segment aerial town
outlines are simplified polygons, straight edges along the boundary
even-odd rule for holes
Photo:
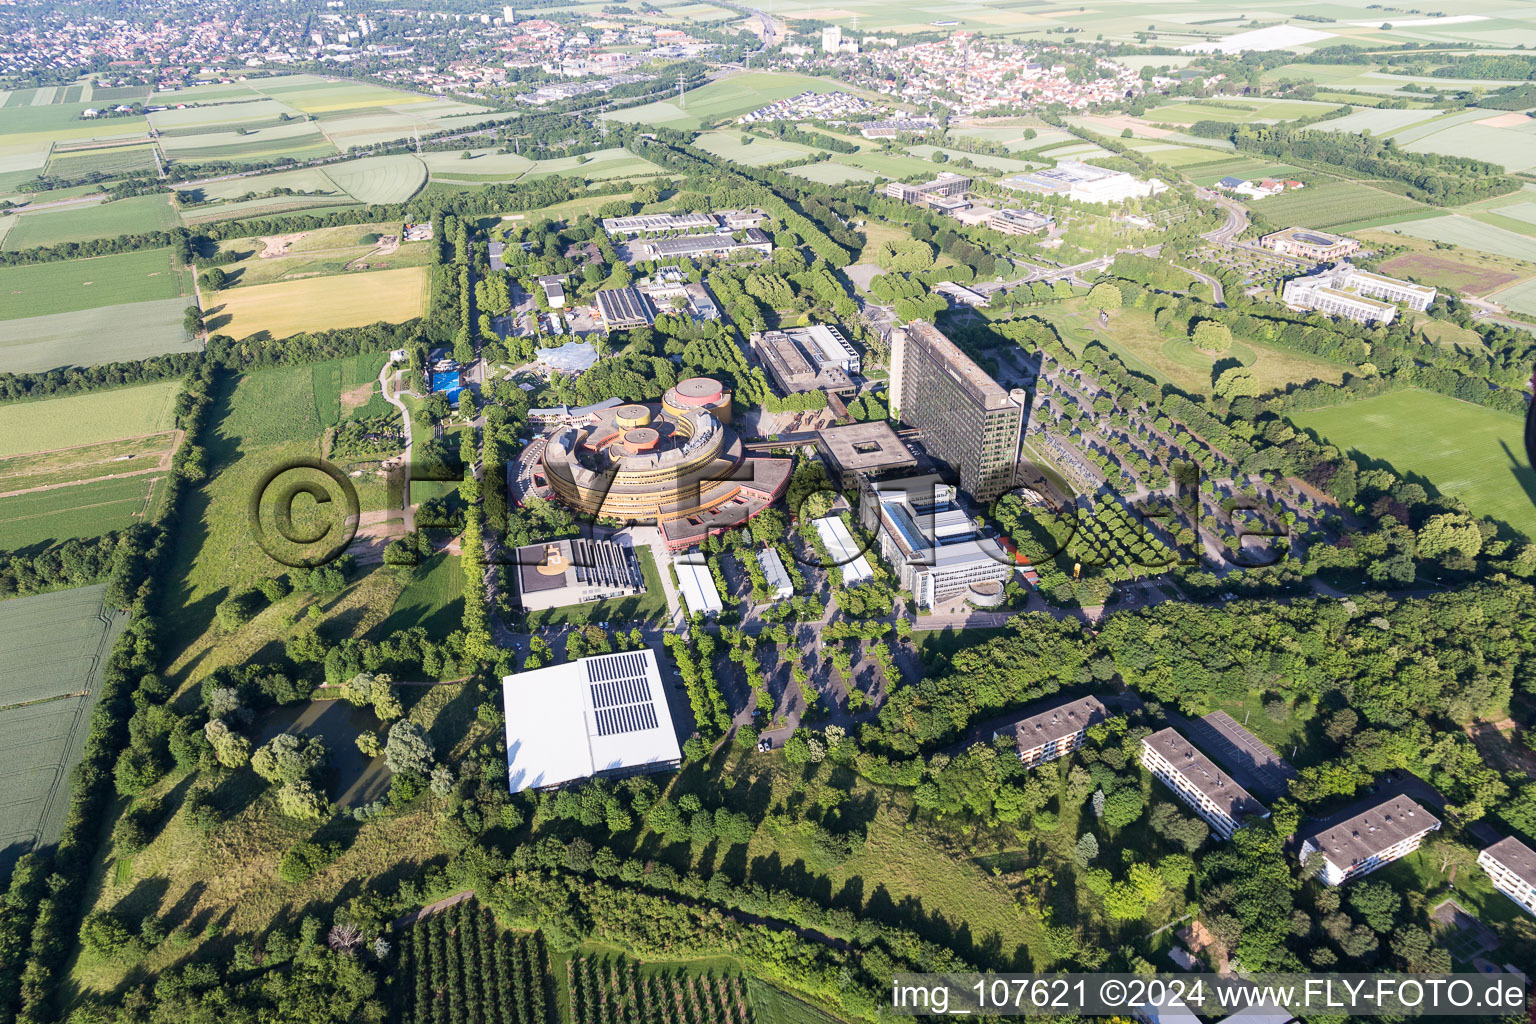
[[[1531,1018],[1536,918],[1536,10],[1509,0],[1454,14],[1344,2],[1237,15],[1217,4],[1054,7],[547,0],[525,7],[378,6],[358,0],[108,6],[15,0],[0,13],[0,1023],[840,1024],[954,1017],[1260,1024],[1447,1015],[1501,1023]]]

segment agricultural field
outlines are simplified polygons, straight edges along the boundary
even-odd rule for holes
[[[236,200],[253,193],[259,194],[275,188],[285,188],[304,193],[317,192],[344,199],[347,195],[322,168],[316,167],[245,177],[238,177],[204,183],[193,187],[182,187],[182,191],[199,195],[203,202],[215,203]]]
[[[694,144],[700,148],[722,158],[747,166],[756,167],[767,166],[806,157],[823,151],[804,146],[798,143],[752,136],[738,130],[723,130],[705,133],[697,138]]]
[[[155,249],[88,259],[0,268],[0,293],[8,297],[0,310],[0,321],[100,307],[185,297],[191,294],[191,274],[186,268],[175,266],[170,249]]]
[[[181,385],[176,379],[155,383],[36,401],[0,403],[0,458],[7,458],[39,450],[39,440],[45,449],[66,448],[167,431],[174,427],[174,402]]]
[[[99,307],[55,314],[0,321],[0,372],[35,372],[66,366],[86,366],[142,359],[170,352],[199,350],[202,343],[186,334],[183,323],[185,309],[193,303],[186,297]]]
[[[252,123],[275,123],[285,118],[295,118],[296,112],[291,108],[272,100],[254,98],[242,101],[168,109],[150,113],[148,117],[151,126],[162,136],[202,131],[219,126],[240,126]]]
[[[1386,273],[1474,296],[1484,296],[1536,275],[1536,265],[1501,256],[1486,254],[1462,248],[1447,250],[1435,249],[1431,243],[1409,236],[1390,234],[1390,229],[1358,232],[1360,240],[1410,246],[1415,250],[1395,257],[1381,265]]]
[[[1432,241],[1447,242],[1466,249],[1484,252],[1530,262],[1536,262],[1536,238],[1495,226],[1461,213],[1447,216],[1438,216],[1393,223],[1386,230],[1393,234],[1403,234]]]
[[[1293,119],[1325,113],[1337,105],[1294,100],[1234,99],[1205,103],[1198,101],[1171,103],[1148,110],[1144,116],[1146,121],[1188,125],[1200,121],[1219,121],[1235,123],[1268,122]]]
[[[1512,310],[1531,315],[1536,315],[1536,280],[1527,280],[1490,295],[1492,300]]]
[[[1404,129],[1437,121],[1443,112],[1435,109],[1362,109],[1343,117],[1322,121],[1315,124],[1318,129],[1333,132],[1357,133],[1367,131],[1374,135],[1391,135],[1396,138],[1405,133]]]
[[[1336,180],[1312,183],[1301,189],[1266,198],[1258,206],[1270,222],[1325,229],[1386,218],[1411,215],[1416,211],[1429,211],[1429,207],[1403,196],[1357,182]]]
[[[104,608],[105,584],[0,601],[0,875],[8,875],[16,857],[56,838],[68,808],[70,770],[80,754],[87,734],[89,714],[99,693],[106,656],[128,616]]]
[[[0,496],[0,550],[18,550],[44,546],[64,540],[93,538],[140,523],[152,521],[157,515],[165,490],[165,474],[142,474],[115,478],[105,478]]]
[[[472,181],[513,181],[534,166],[534,161],[514,153],[500,153],[495,150],[426,151],[420,158],[426,165],[432,179]]]
[[[583,177],[589,182],[618,178],[650,176],[662,173],[662,169],[622,148],[614,148],[596,151],[578,156],[536,161],[523,177],[528,180],[560,175]]]
[[[882,176],[866,169],[835,162],[822,162],[788,169],[787,173],[816,182],[833,185],[856,181],[872,182],[879,180]]]
[[[200,133],[162,137],[158,142],[167,157],[187,162],[220,161],[240,162],[273,160],[282,157],[301,159],[332,155],[338,150],[323,134],[317,123],[298,120],[248,129],[244,134],[233,130],[212,130]]]
[[[1536,537],[1536,474],[1524,461],[1523,421],[1518,417],[1413,388],[1338,406],[1292,413],[1289,418],[1299,427],[1311,430],[1332,444],[1390,464],[1398,472],[1422,476],[1441,493],[1461,497],[1475,513],[1502,520],[1529,537]]]
[[[5,238],[4,249],[12,251],[41,246],[165,230],[178,226],[181,221],[167,194],[154,194],[133,197],[97,204],[89,204],[17,214],[15,225]]]
[[[55,150],[47,165],[46,172],[50,177],[70,179],[94,173],[121,174],[153,170],[156,165],[152,147],[147,145],[117,145],[75,150]]]
[[[402,268],[239,287],[220,292],[208,308],[208,329],[243,339],[259,333],[279,339],[305,331],[318,331],[383,322],[400,323],[420,316],[425,308],[428,277],[423,267]]]
[[[427,178],[427,168],[418,157],[403,154],[360,159],[330,166],[326,172],[338,187],[362,202],[372,204],[392,204],[405,202],[425,185]]]
[[[733,118],[774,101],[809,91],[820,93],[840,91],[863,92],[856,88],[831,79],[794,74],[765,72],[745,72],[712,82],[686,94],[681,100],[664,100],[616,111],[602,116],[626,123],[646,124],[680,129],[700,128],[706,124]]]
[[[432,913],[402,931],[394,959],[391,994],[400,1021],[425,1022],[434,1018],[434,1007],[445,998],[458,1005],[468,997],[480,1007],[482,1024],[542,1024],[550,1019],[547,1003],[549,964],[540,936],[518,936],[499,929],[492,914],[471,898]]]
[[[989,169],[1004,174],[1011,174],[1031,170],[1041,165],[1035,162],[981,154],[974,154],[952,149],[943,150],[951,159],[962,158],[967,159],[979,167]],[[941,148],[930,145],[918,145],[907,148],[908,153],[920,159],[931,161],[934,153]]]

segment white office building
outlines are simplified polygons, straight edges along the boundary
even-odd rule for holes
[[[1477,861],[1488,875],[1496,888],[1518,904],[1529,914],[1536,916],[1536,851],[1517,839],[1510,836],[1482,850]]]
[[[837,53],[842,45],[842,35],[840,26],[825,26],[822,30],[822,51],[829,54]]]
[[[546,789],[594,776],[610,777],[669,770],[681,763],[681,753],[654,651],[643,649],[597,656],[503,677],[505,724],[509,789],[514,793],[529,789]]]
[[[882,556],[897,570],[901,588],[912,592],[919,607],[931,610],[937,604],[963,596],[971,604],[988,607],[1001,604],[1005,596],[1005,584],[1014,573],[1014,565],[995,539],[984,537],[969,513],[958,504],[954,488],[934,478],[924,477],[874,483],[861,506],[866,518],[865,526],[875,532]]]
[[[1338,885],[1371,872],[1418,849],[1427,834],[1440,828],[1442,823],[1416,802],[1404,795],[1389,798],[1365,811],[1304,835],[1300,851],[1302,863],[1310,863],[1314,857],[1321,858],[1319,877],[1328,885]]]
[[[1141,757],[1143,766],[1172,789],[1178,797],[1206,821],[1222,839],[1230,838],[1248,816],[1268,817],[1269,811],[1230,776],[1174,729],[1166,728],[1143,739]]]
[[[1390,324],[1397,314],[1397,303],[1416,311],[1423,311],[1435,300],[1437,289],[1357,269],[1347,262],[1340,262],[1331,268],[1303,277],[1290,279],[1284,285],[1282,296],[1287,305],[1304,310],[1313,310],[1366,323]]]

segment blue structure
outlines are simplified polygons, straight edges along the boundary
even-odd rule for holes
[[[450,402],[456,403],[458,397],[464,388],[459,369],[445,372],[435,371],[431,373],[431,392],[444,392]]]

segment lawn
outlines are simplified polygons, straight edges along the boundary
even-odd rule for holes
[[[95,538],[155,518],[164,490],[164,474],[144,474],[15,495],[0,498],[0,550],[14,550],[66,540]]]
[[[329,166],[326,172],[336,185],[360,201],[371,204],[402,203],[409,199],[425,185],[427,178],[427,168],[419,158],[406,153],[362,159]]]
[[[1411,474],[1429,481],[1440,493],[1463,498],[1474,513],[1505,521],[1528,537],[1536,537],[1536,473],[1524,461],[1523,421],[1517,417],[1414,388],[1338,406],[1293,413],[1290,417],[1297,426],[1312,430],[1332,444],[1390,464],[1401,474]]]
[[[0,877],[7,877],[16,857],[30,850],[38,841],[52,842],[61,827],[70,801],[69,772],[79,756],[87,733],[89,714],[99,690],[107,653],[128,617],[108,610],[103,607],[104,584],[0,602],[0,708],[0,790]]]
[[[0,458],[162,432],[174,427],[174,399],[181,386],[178,380],[170,380],[157,383],[35,401],[0,403]]]
[[[181,222],[167,195],[154,194],[101,203],[19,214],[17,224],[5,237],[4,248],[13,251],[41,246],[165,230],[178,226]]]
[[[441,637],[461,627],[463,619],[463,573],[459,558],[438,552],[417,568],[415,577],[400,594],[389,614],[375,630],[375,637],[382,640],[397,631],[419,626],[426,629],[429,637]]]
[[[274,338],[287,337],[301,332],[360,326],[381,322],[400,323],[420,316],[425,307],[429,279],[423,267],[409,267],[396,269],[234,288],[219,294],[208,321],[209,329],[242,338],[262,333]]]
[[[1129,367],[1192,392],[1211,394],[1215,359],[1181,338],[1168,338],[1154,326],[1151,315],[1140,309],[1124,309],[1111,313],[1109,327],[1100,329],[1096,316],[1084,312],[1084,299],[1077,299],[1045,307],[1034,314],[1055,324],[1065,340],[1076,350],[1094,339],[1116,353]],[[1223,360],[1235,359],[1253,371],[1262,393],[1282,389],[1288,384],[1317,379],[1338,383],[1348,367],[1241,338]]]
[[[1335,180],[1310,184],[1304,188],[1264,199],[1257,207],[1271,223],[1323,228],[1419,211],[1429,211],[1428,207],[1409,198],[1356,182]]]
[[[42,371],[67,366],[83,366],[138,360],[174,351],[198,351],[201,343],[187,335],[183,327],[184,309],[193,304],[189,298],[170,298],[13,320],[0,321],[0,372]]]
[[[185,297],[191,293],[190,273],[173,262],[170,249],[153,249],[89,259],[0,268],[0,294],[7,297],[0,309],[0,321],[160,299]]]

